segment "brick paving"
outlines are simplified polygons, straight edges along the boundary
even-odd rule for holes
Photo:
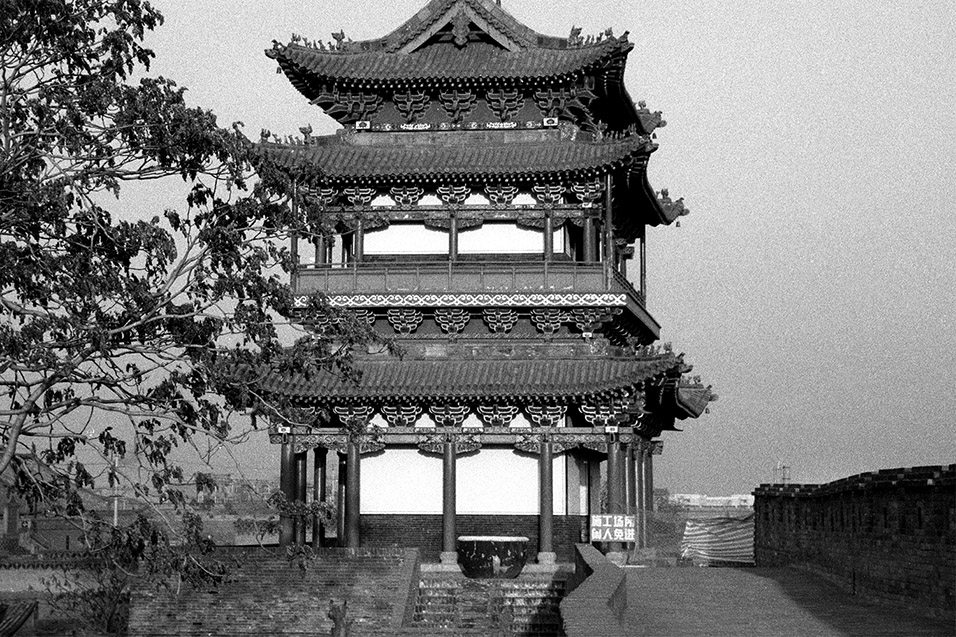
[[[864,603],[830,583],[802,571],[786,568],[627,568],[628,604],[625,620],[629,635],[653,637],[746,637],[779,637],[802,636],[823,637],[942,636],[951,637],[956,634],[956,626],[945,620],[928,619],[897,608]]]

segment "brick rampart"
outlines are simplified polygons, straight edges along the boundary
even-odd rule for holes
[[[234,637],[240,635],[328,635],[333,623],[327,616],[330,599],[348,600],[348,616],[353,622],[353,635],[395,635],[401,632],[403,623],[412,613],[418,580],[418,558],[415,550],[375,549],[318,549],[315,558],[301,563],[291,562],[276,549],[217,549],[215,555],[230,568],[224,582],[197,590],[185,586],[176,593],[147,588],[135,589],[132,594],[129,633],[135,636],[158,635]]]
[[[419,549],[423,562],[437,562],[442,548],[442,516],[422,514],[363,514],[361,518],[361,541],[363,546],[376,547],[407,547]],[[533,560],[538,551],[538,515],[477,515],[463,514],[456,517],[457,535],[493,535],[524,536],[529,538],[529,560]],[[553,517],[553,546],[559,562],[574,562],[574,545],[581,541],[582,528],[587,530],[587,516],[557,516]]]
[[[956,465],[885,470],[857,475],[826,484],[762,485],[755,490],[755,557],[757,566],[793,565],[817,572],[866,600],[895,603],[932,616],[954,618],[954,584],[956,577]]]

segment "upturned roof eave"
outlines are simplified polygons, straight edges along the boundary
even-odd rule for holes
[[[640,359],[613,362],[571,360],[562,362],[560,372],[567,374],[569,368],[585,368],[590,363],[597,363],[597,370],[589,380],[576,377],[556,378],[559,373],[545,365],[546,361],[524,361],[527,365],[512,361],[501,362],[502,371],[496,378],[508,378],[504,369],[523,369],[524,376],[520,374],[512,380],[480,386],[475,379],[487,377],[487,370],[476,369],[469,373],[471,361],[427,361],[430,367],[438,367],[442,371],[427,373],[421,361],[355,362],[355,369],[361,373],[358,381],[349,381],[327,371],[315,372],[312,377],[281,375],[267,369],[237,368],[237,377],[256,384],[259,391],[288,399],[295,403],[315,405],[334,402],[380,404],[401,400],[406,402],[467,401],[487,400],[494,402],[528,403],[553,402],[568,398],[598,398],[629,390],[672,371],[679,363],[677,357],[667,354],[650,360]],[[376,372],[383,366],[406,372],[391,375],[386,386],[380,385],[381,377]],[[452,383],[441,380],[453,376],[458,382]]]
[[[468,181],[487,181],[489,177],[506,180],[518,180],[543,175],[551,176],[606,173],[628,164],[636,158],[650,154],[658,147],[642,136],[634,136],[633,141],[606,142],[609,147],[604,155],[578,158],[574,156],[574,144],[580,144],[583,152],[591,142],[561,143],[568,156],[563,162],[550,165],[542,158],[540,166],[510,166],[499,160],[505,149],[520,148],[526,151],[546,153],[554,147],[548,143],[517,144],[512,142],[498,145],[483,144],[484,158],[469,165],[443,160],[443,154],[453,155],[459,148],[437,146],[430,149],[427,166],[417,166],[400,158],[403,152],[410,158],[421,158],[421,147],[416,145],[381,147],[373,146],[354,146],[341,141],[340,136],[313,138],[313,144],[294,145],[263,143],[258,144],[260,155],[267,157],[271,155],[274,162],[289,173],[298,173],[302,178],[319,182],[340,183],[430,180],[440,178]],[[367,156],[367,162],[373,164],[377,161],[385,168],[349,168],[338,153],[344,150],[353,152],[352,163],[362,164],[363,156]],[[329,159],[320,157],[327,150]],[[383,158],[391,161],[378,161]]]
[[[314,99],[318,95],[315,85],[332,84],[344,87],[359,85],[388,87],[412,84],[457,84],[463,81],[481,84],[493,84],[501,80],[526,82],[570,80],[592,72],[596,74],[615,58],[620,58],[619,63],[622,67],[626,64],[626,55],[634,47],[628,41],[619,44],[568,49],[574,52],[561,66],[547,65],[530,60],[524,64],[525,70],[512,72],[500,69],[513,66],[490,64],[479,71],[462,69],[451,58],[445,68],[416,70],[414,54],[395,54],[380,52],[353,54],[315,51],[299,45],[291,44],[278,49],[266,50],[266,55],[275,60],[291,83],[308,99]],[[387,60],[393,57],[411,67],[391,75],[361,69],[368,64],[373,55]],[[620,101],[625,102],[629,121],[638,121],[633,103],[626,96]],[[294,50],[305,51],[312,60],[311,65],[286,53]],[[517,58],[534,57],[536,50],[505,54]]]

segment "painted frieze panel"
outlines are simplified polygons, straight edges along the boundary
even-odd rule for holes
[[[428,433],[420,435],[417,444],[418,448],[424,453],[436,455],[442,455],[444,452],[444,446],[447,441],[452,441],[454,444],[455,454],[460,455],[470,453],[477,451],[481,448],[481,440],[479,434],[470,434],[443,432],[436,433]]]

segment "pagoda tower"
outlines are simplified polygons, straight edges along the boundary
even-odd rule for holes
[[[654,345],[661,328],[647,309],[645,241],[648,228],[670,224],[687,210],[648,184],[646,169],[662,117],[633,102],[623,84],[626,57],[634,45],[610,30],[587,39],[574,29],[568,37],[543,36],[517,21],[492,0],[434,0],[406,22],[381,39],[353,42],[336,33],[331,44],[298,40],[267,50],[297,91],[343,126],[335,136],[310,137],[299,143],[260,142],[260,155],[288,174],[309,232],[294,242],[298,265],[291,279],[297,304],[306,307],[314,294],[325,295],[330,306],[347,310],[398,344],[402,355],[373,349],[354,353],[355,379],[324,372],[308,375],[271,372],[256,378],[262,392],[288,400],[314,416],[312,421],[272,425],[269,439],[281,447],[282,486],[289,500],[335,498],[340,512],[338,539],[345,546],[418,546],[425,558],[454,564],[457,535],[524,535],[542,563],[570,560],[573,543],[588,540],[588,514],[642,512],[652,507],[652,457],[662,447],[658,437],[680,420],[699,417],[714,394],[686,375],[691,368],[668,348]],[[281,542],[307,542],[306,523],[286,521]],[[338,466],[338,493],[327,494],[326,474]],[[619,538],[639,547],[644,540],[639,526],[635,535]],[[313,528],[312,541],[320,544],[324,533]],[[314,456],[311,490],[308,467],[310,451]],[[607,483],[606,504],[602,509],[601,481]]]

